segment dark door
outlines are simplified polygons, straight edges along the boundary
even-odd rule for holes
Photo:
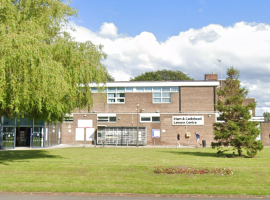
[[[30,128],[28,127],[19,127],[21,128],[17,128],[16,141],[16,147],[30,147]]]

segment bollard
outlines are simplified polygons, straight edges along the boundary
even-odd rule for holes
[[[165,149],[166,147],[166,140],[165,142]]]
[[[94,144],[96,148],[96,140],[94,140]]]
[[[189,145],[189,141],[187,139],[187,149]]]

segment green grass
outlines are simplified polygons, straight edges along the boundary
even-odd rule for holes
[[[270,148],[266,148],[257,154],[256,158],[230,158],[218,157],[215,150],[208,148],[177,148],[138,148],[77,148],[33,150],[0,151],[0,191],[27,192],[77,192],[100,193],[131,193],[154,194],[222,194],[255,195],[270,195]],[[170,167],[203,167],[214,168],[212,167],[224,168],[231,167],[234,174],[231,176],[223,176],[211,174],[194,175],[182,174],[177,174],[171,175],[154,173],[155,166]]]

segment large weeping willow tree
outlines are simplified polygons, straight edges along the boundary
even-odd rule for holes
[[[30,117],[36,119],[42,119],[46,121],[57,121],[62,120],[63,114],[71,112],[75,107],[79,108],[86,107],[90,108],[92,104],[92,98],[90,89],[87,85],[92,82],[99,83],[104,83],[108,74],[106,68],[100,63],[106,56],[102,51],[102,47],[94,45],[90,42],[81,43],[77,42],[65,31],[69,17],[76,16],[77,11],[69,6],[69,1],[55,0],[0,0],[0,116],[5,116],[12,118]]]

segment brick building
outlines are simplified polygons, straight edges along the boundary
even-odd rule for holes
[[[91,110],[75,110],[71,115],[67,115],[62,124],[49,124],[41,121],[37,124],[33,121],[23,122],[25,121],[8,120],[2,117],[2,121],[0,137],[0,148],[14,148],[19,146],[38,147],[46,147],[61,144],[84,144],[131,145],[170,145],[176,145],[177,132],[180,134],[180,145],[196,145],[196,139],[195,132],[200,132],[200,144],[205,143],[208,147],[214,139],[212,123],[219,121],[219,115],[214,106],[216,104],[218,97],[216,93],[218,87],[224,86],[224,81],[218,81],[217,74],[205,74],[205,80],[199,81],[159,81],[127,82],[108,82],[100,93],[96,85],[90,85],[92,92],[94,101]],[[261,134],[258,138],[268,147],[270,144],[270,123],[263,122],[261,118]],[[255,102],[255,98],[246,98],[244,104]],[[251,113],[255,121],[255,108]]]
[[[176,136],[178,131],[180,134],[180,145],[196,145],[195,131],[200,133],[200,141],[205,140],[208,146],[213,140],[213,131],[212,124],[218,120],[214,105],[217,100],[216,90],[219,85],[216,74],[206,74],[204,81],[159,81],[137,82],[108,82],[105,87],[106,88],[102,93],[98,93],[95,85],[91,85],[94,101],[93,107],[89,110],[82,110],[74,112],[62,125],[62,143],[67,144],[90,143],[97,142],[98,145],[103,143],[115,145],[136,145],[138,140],[139,145],[145,145],[176,144]],[[191,133],[188,138],[187,133]],[[137,139],[137,130],[139,134]]]

